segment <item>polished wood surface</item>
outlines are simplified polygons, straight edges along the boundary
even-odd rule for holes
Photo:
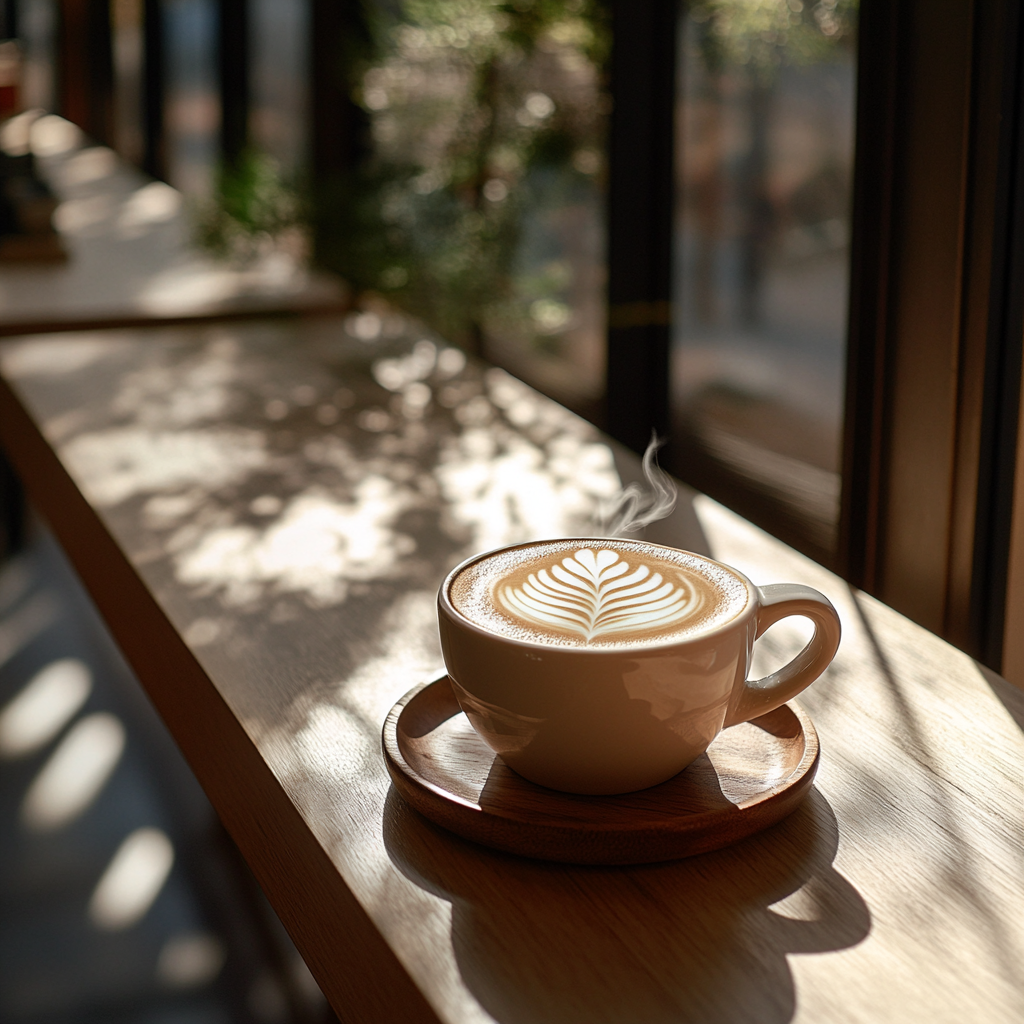
[[[81,329],[90,327],[172,322],[197,318],[229,318],[257,313],[340,312],[348,305],[348,294],[340,281],[330,275],[306,270],[287,254],[277,253],[243,267],[216,261],[194,244],[194,213],[186,197],[167,184],[153,180],[118,158],[111,149],[92,144],[75,125],[57,116],[30,112],[8,122],[0,135],[0,146],[13,153],[34,152],[37,170],[60,200],[53,219],[69,258],[64,263],[0,266],[0,334]]]
[[[801,581],[827,594],[843,620],[844,641],[834,664],[800,697],[821,738],[821,765],[808,799],[779,825],[727,848],[672,863],[630,867],[577,867],[527,860],[461,840],[412,811],[391,786],[380,751],[380,727],[402,693],[442,671],[434,614],[435,591],[448,570],[473,551],[544,535],[586,534],[610,489],[639,475],[636,462],[586,425],[499,371],[476,367],[406,322],[270,323],[11,340],[0,348],[0,437],[214,804],[343,1021],[642,1022],[1019,1022],[1024,1016],[1024,697],[1004,679],[706,498],[684,491],[672,517],[648,528],[647,539],[694,549],[736,566],[756,583]],[[756,674],[784,662],[805,638],[795,620],[773,626],[756,645]]]
[[[382,739],[387,768],[395,787],[408,804],[432,821],[461,836],[506,852],[562,863],[603,865],[655,863],[719,849],[776,824],[795,810],[812,785],[820,748],[810,719],[796,706],[784,705],[769,714],[725,730],[699,759],[670,781],[636,793],[599,797],[564,794],[528,782],[510,769],[479,738],[461,710],[447,676],[405,694],[385,720]]]

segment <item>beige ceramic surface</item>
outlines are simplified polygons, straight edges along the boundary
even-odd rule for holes
[[[800,693],[824,671],[838,650],[841,628],[835,609],[823,595],[806,586],[779,584],[759,589],[744,579],[746,594],[738,599],[733,617],[680,639],[657,642],[648,634],[613,646],[560,644],[517,639],[480,626],[459,612],[450,599],[452,584],[467,567],[458,566],[438,591],[438,611],[442,652],[456,696],[473,727],[504,762],[529,781],[561,791],[593,795],[627,793],[666,782],[702,754],[723,728],[769,712]],[[807,646],[791,662],[763,679],[747,681],[754,639],[773,624],[790,615],[806,616],[815,626]],[[604,560],[612,566],[618,542],[585,537],[576,555],[562,560],[569,565]],[[560,592],[552,586],[545,606],[567,618],[580,603],[565,584]],[[720,567],[694,558],[689,569],[712,585]],[[646,552],[624,552],[638,576]],[[648,546],[650,562],[670,554],[657,544]],[[660,603],[673,601],[669,592]],[[679,628],[675,619],[666,628]]]
[[[1024,1018],[1024,694],[944,642],[706,498],[683,489],[673,518],[648,528],[647,539],[697,551],[736,567],[758,585],[798,579],[827,595],[843,621],[843,645],[827,671],[799,698],[820,736],[822,755],[814,786],[796,811],[776,826],[722,850],[660,865],[582,868],[527,860],[472,844],[424,820],[395,793],[380,751],[381,728],[397,699],[443,670],[437,639],[435,593],[448,571],[471,553],[544,536],[593,532],[588,518],[611,486],[639,477],[638,461],[504,373],[465,365],[416,331],[385,323],[371,340],[346,336],[343,326],[272,324],[19,340],[0,345],[0,437],[225,823],[342,1020],[386,1024],[737,1024],[1019,1024]],[[753,674],[763,676],[792,657],[807,640],[798,618],[771,627],[755,648]]]

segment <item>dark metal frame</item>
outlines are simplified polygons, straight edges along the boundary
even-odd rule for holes
[[[223,161],[230,167],[237,164],[249,142],[248,122],[250,105],[249,76],[250,56],[248,0],[218,0],[218,50],[221,111],[220,146]]]
[[[1024,225],[1024,23],[1019,6],[1010,3],[998,13],[982,6],[983,27],[992,48],[1002,48],[1001,60],[994,65],[1000,72],[977,100],[979,113],[996,122],[989,126],[996,158],[992,219],[993,229],[989,313],[987,326],[984,385],[981,404],[977,493],[970,588],[969,644],[975,654],[991,666],[1002,662],[1022,374],[1022,342],[1024,331]],[[989,68],[985,53],[979,53],[979,68]]]
[[[60,113],[81,126],[89,135],[100,142],[110,143],[113,136],[113,62],[109,3],[104,0],[59,0],[57,26],[57,93]]]
[[[637,4],[617,2],[611,5],[613,38],[609,84],[613,100],[609,137],[608,240],[608,330],[607,341],[606,430],[641,453],[654,432],[666,437],[669,429],[669,377],[671,325],[674,159],[675,77],[679,6],[676,2]]]
[[[143,100],[142,105],[143,127],[143,170],[155,178],[166,179],[166,160],[164,130],[164,120],[166,61],[164,45],[164,30],[160,0],[144,0],[143,13]]]

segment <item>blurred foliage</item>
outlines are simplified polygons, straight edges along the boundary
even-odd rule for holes
[[[195,230],[197,243],[214,255],[244,265],[252,262],[274,248],[283,235],[300,226],[304,220],[304,212],[299,189],[282,177],[272,158],[248,148],[234,164],[222,164],[216,171],[213,193],[196,211]]]
[[[687,9],[692,20],[705,26],[701,48],[706,65],[713,70],[728,64],[748,65],[761,79],[770,79],[782,64],[812,64],[826,61],[839,47],[852,45],[856,32],[858,0],[694,0]]]
[[[363,291],[384,293],[452,339],[475,349],[483,332],[491,329],[525,331],[539,344],[548,347],[568,322],[565,291],[572,284],[572,269],[550,240],[528,226],[566,204],[594,202],[603,168],[604,112],[599,97],[609,42],[606,7],[598,0],[385,0],[365,6],[370,38],[350,85],[370,127],[369,156],[354,174],[322,199],[318,215],[318,257]]]

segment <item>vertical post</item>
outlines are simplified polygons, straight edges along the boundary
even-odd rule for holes
[[[988,183],[975,174],[975,192],[991,191],[993,195],[985,211],[991,214],[985,262],[990,269],[983,340],[984,372],[980,397],[980,416],[961,398],[962,420],[968,416],[978,424],[975,455],[969,464],[974,485],[973,545],[967,550],[971,557],[969,614],[964,647],[987,664],[1002,671],[1013,519],[1022,376],[1022,337],[1024,333],[1024,294],[1019,286],[1024,272],[1024,102],[1021,91],[1024,80],[1024,20],[1017,4],[999,5],[998,15],[986,5],[979,6],[979,43],[995,52],[979,53],[980,68],[995,63],[998,70],[987,90],[977,89],[975,104],[980,119],[987,112],[992,120],[988,144],[992,169]]]
[[[350,79],[352,69],[360,65],[372,51],[372,41],[362,0],[310,0],[311,120],[309,158],[317,205],[330,214],[346,181],[356,173],[359,163],[368,151],[368,123],[365,113],[351,98]],[[330,245],[329,231],[320,232],[320,227],[327,219],[320,215],[314,222],[314,257],[325,259]]]
[[[142,110],[144,143],[143,169],[155,178],[166,179],[166,165],[164,123],[166,60],[165,55],[161,0],[144,0],[143,15],[143,91]]]
[[[850,282],[842,475],[843,479],[836,570],[856,586],[875,593],[879,572],[887,376],[887,347],[890,313],[890,265],[894,240],[893,214],[897,127],[901,4],[884,0],[863,0],[859,9],[856,138],[851,226]]]
[[[0,4],[0,39],[13,39],[19,36],[18,22],[18,7],[17,0],[3,0]]]
[[[58,99],[60,112],[99,142],[109,143],[113,136],[113,68],[109,4],[103,0],[61,0],[59,7],[58,45],[57,49],[59,74]]]
[[[219,0],[218,56],[221,98],[221,156],[227,166],[236,165],[248,143],[249,89],[249,24],[247,0]]]
[[[653,430],[665,436],[669,423],[669,373],[671,330],[675,76],[679,7],[673,2],[636,4],[617,0],[612,3],[612,46],[609,80],[613,104],[609,133],[607,431],[635,450],[644,451]]]

